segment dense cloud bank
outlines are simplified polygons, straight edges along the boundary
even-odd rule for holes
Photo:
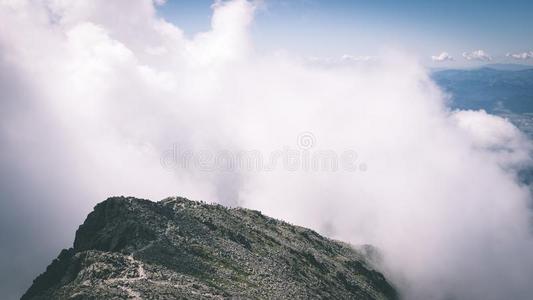
[[[449,111],[446,98],[413,57],[388,50],[377,59],[355,64],[317,64],[284,52],[268,54],[255,52],[249,30],[257,7],[248,1],[214,2],[211,30],[188,39],[180,29],[157,16],[155,4],[150,1],[125,1],[1,0],[0,5],[0,109],[1,273],[0,288],[7,293],[19,293],[61,247],[66,246],[79,222],[95,203],[111,195],[129,195],[158,199],[175,194],[193,198],[249,207],[355,244],[371,243],[384,251],[383,269],[408,299],[526,299],[533,291],[533,245],[530,232],[529,189],[517,183],[517,170],[530,165],[531,143],[507,120],[479,111]],[[243,158],[254,166],[228,163]]]

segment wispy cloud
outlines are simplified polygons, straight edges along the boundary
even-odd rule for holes
[[[437,62],[452,61],[454,60],[453,56],[446,52],[441,52],[439,55],[435,55],[431,56],[431,58],[432,60]]]
[[[346,54],[345,54],[341,57],[341,61],[369,61],[374,60],[377,58],[374,56],[357,56]]]
[[[464,58],[470,61],[472,60],[483,61],[491,61],[492,59],[492,57],[487,53],[483,50],[475,50],[477,51],[468,52],[464,52],[462,55]]]
[[[358,55],[353,55],[345,54],[339,57],[320,57],[312,56],[305,58],[310,62],[315,63],[326,64],[330,64],[353,63],[361,63],[370,62],[378,60],[378,56]]]
[[[533,51],[528,51],[530,52],[512,53],[507,53],[506,56],[509,57],[519,60],[525,60],[533,58]]]

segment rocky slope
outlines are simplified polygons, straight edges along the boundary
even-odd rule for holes
[[[181,198],[170,198],[157,202],[132,198],[116,197],[107,200],[97,205],[77,231],[73,248],[63,250],[42,275],[36,278],[22,299],[203,299],[207,298],[280,299],[302,299],[317,298],[340,299],[397,299],[396,292],[381,274],[371,269],[362,253],[345,244],[325,238],[310,230],[267,217],[256,211],[244,209],[231,209],[216,205],[210,205]]]

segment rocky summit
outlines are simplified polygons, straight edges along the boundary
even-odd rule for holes
[[[286,223],[263,215],[258,211],[212,205],[175,197],[156,202],[128,197],[113,197],[97,205],[77,231],[73,247],[62,251],[59,255],[33,283],[21,299],[226,299],[397,299],[395,290],[380,273],[372,269],[368,256],[372,248],[368,246],[358,250],[347,244],[326,238],[311,230]]]

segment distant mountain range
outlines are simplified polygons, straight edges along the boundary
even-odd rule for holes
[[[520,71],[524,70],[533,69],[533,65],[512,64],[488,64],[482,67],[484,68],[488,68],[496,70],[507,71]]]
[[[157,202],[133,198],[118,197],[107,200],[97,205],[77,231],[73,248],[63,250],[42,275],[38,276],[22,299],[254,299],[398,299],[396,291],[379,272],[373,270],[371,261],[378,261],[378,252],[370,246],[363,246],[356,250],[352,246],[320,236],[316,232],[267,217],[256,211],[237,208],[231,209],[218,205],[210,205],[177,197],[170,198]]]
[[[482,109],[493,113],[504,110],[519,114],[526,113],[533,113],[533,67],[529,67],[520,65],[497,65],[489,65],[476,69],[470,69],[462,70],[458,69],[442,70],[433,72],[432,77],[439,86],[451,96],[451,101],[450,105],[454,108],[465,109],[473,109],[477,110]]]

